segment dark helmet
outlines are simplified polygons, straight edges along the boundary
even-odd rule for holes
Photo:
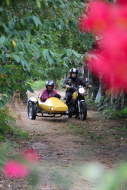
[[[78,69],[74,68],[73,68],[71,69],[70,70],[70,76],[72,73],[76,73],[77,76],[78,74]]]
[[[52,86],[52,90],[54,87],[54,82],[51,80],[50,80],[46,82],[46,89],[47,87],[48,86]]]

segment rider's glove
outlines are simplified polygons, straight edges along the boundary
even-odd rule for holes
[[[66,85],[66,88],[69,89],[71,87],[68,85]]]

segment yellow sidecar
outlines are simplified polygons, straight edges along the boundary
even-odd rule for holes
[[[40,97],[36,98],[29,98],[27,103],[28,117],[30,119],[35,120],[36,118],[36,116],[41,117],[55,117],[53,116],[61,117],[61,116],[66,114],[68,110],[68,106],[63,102],[59,99],[55,97],[48,98],[45,102],[41,102]]]

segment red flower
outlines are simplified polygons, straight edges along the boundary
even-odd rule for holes
[[[23,178],[29,175],[29,170],[26,166],[26,165],[23,164],[16,161],[10,160],[12,161],[9,161],[5,164],[3,168],[3,173],[7,176],[5,177],[12,178]]]

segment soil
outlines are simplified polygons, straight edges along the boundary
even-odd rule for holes
[[[27,190],[33,189],[38,190],[91,190],[96,186],[95,182],[90,179],[85,173],[85,167],[94,164],[98,164],[98,172],[99,170],[99,166],[101,166],[106,170],[116,167],[120,163],[125,161],[127,156],[126,124],[126,120],[109,120],[100,112],[92,109],[88,102],[88,113],[87,120],[83,121],[78,120],[74,117],[70,118],[66,118],[63,116],[59,118],[51,118],[37,117],[36,120],[32,120],[28,119],[27,114],[27,109],[26,105],[20,104],[20,106],[17,106],[16,112],[17,116],[17,126],[29,134],[29,139],[20,141],[20,145],[22,150],[26,148],[32,148],[39,153],[41,162],[36,168],[35,172],[39,173],[38,182],[36,187],[30,185],[24,180],[19,181],[13,180],[6,180],[6,187],[1,182],[0,187],[3,190],[16,190],[14,189]],[[28,97],[37,97],[41,91],[36,91],[33,93],[28,93]],[[62,97],[62,101],[64,97],[64,91],[60,90],[58,92]]]

